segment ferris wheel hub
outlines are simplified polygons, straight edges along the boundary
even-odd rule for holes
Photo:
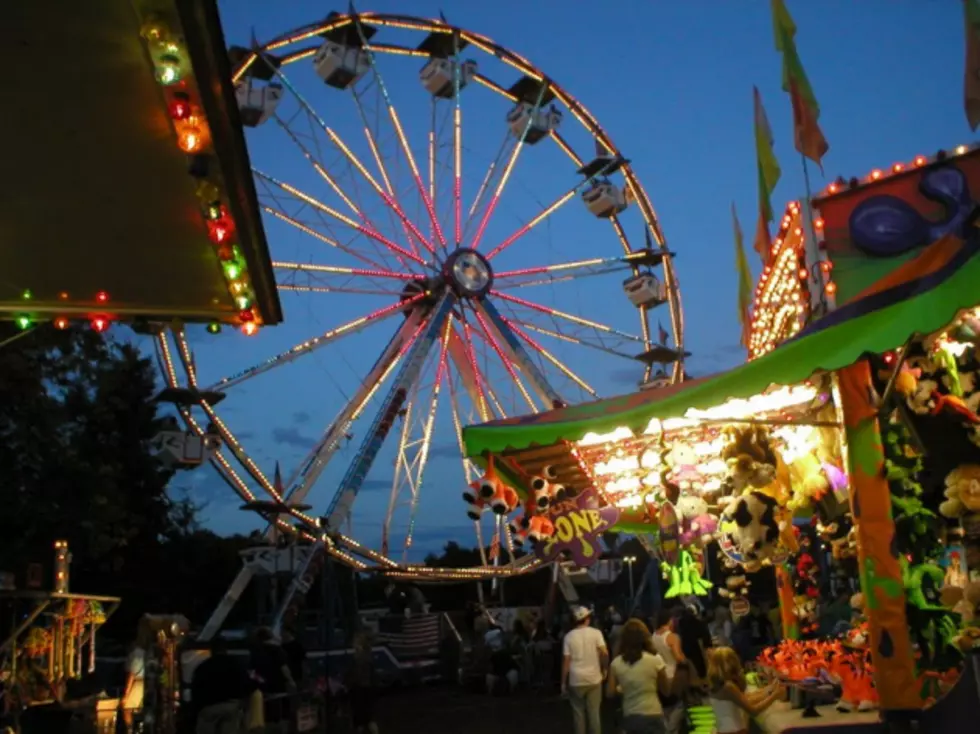
[[[472,299],[481,297],[488,293],[493,283],[493,271],[487,259],[477,251],[467,248],[459,248],[448,256],[443,265],[443,276],[447,284],[458,296]]]

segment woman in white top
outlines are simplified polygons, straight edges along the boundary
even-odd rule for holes
[[[708,663],[708,681],[710,688],[709,701],[715,716],[715,731],[719,734],[749,734],[749,718],[757,716],[767,709],[776,701],[784,697],[785,691],[777,683],[759,691],[747,692],[745,677],[739,657],[731,648],[722,647],[709,650]]]
[[[671,695],[674,682],[667,674],[667,666],[661,656],[653,652],[650,633],[645,624],[637,619],[630,619],[621,630],[617,655],[611,663],[606,692],[609,698],[622,693],[623,721],[623,734],[665,734],[666,728],[660,694]]]

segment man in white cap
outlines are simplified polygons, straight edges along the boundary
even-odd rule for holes
[[[574,606],[571,611],[576,626],[564,637],[561,687],[563,695],[568,695],[572,709],[575,734],[601,734],[600,706],[602,697],[601,688],[609,664],[609,655],[602,632],[590,626],[591,610],[582,606]]]

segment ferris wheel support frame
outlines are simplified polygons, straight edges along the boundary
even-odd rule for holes
[[[323,518],[322,533],[294,577],[282,598],[273,621],[273,632],[277,634],[309,588],[330,535],[340,531],[340,526],[349,515],[352,506],[393,424],[398,412],[403,406],[409,391],[418,379],[433,345],[437,342],[457,298],[447,290],[428,314],[419,334],[409,351],[400,371],[379,408],[372,424],[340,483]]]

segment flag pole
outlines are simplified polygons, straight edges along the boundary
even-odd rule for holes
[[[805,234],[814,245],[815,259],[819,259],[819,251],[816,247],[817,243],[817,236],[812,201],[813,196],[809,174],[809,168],[806,156],[801,153],[801,157],[805,188],[807,224]],[[810,280],[820,289],[819,299],[822,312],[820,316],[826,315],[829,308],[819,268],[815,271],[811,270]],[[811,305],[813,303],[811,294]]]

